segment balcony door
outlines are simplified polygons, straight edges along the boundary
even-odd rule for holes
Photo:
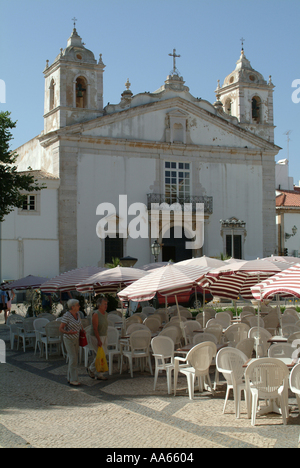
[[[165,161],[165,202],[171,205],[172,204],[177,202],[184,203],[186,199],[188,203],[191,195],[190,170],[190,163],[186,163]]]

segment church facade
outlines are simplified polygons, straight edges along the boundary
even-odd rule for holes
[[[103,106],[104,66],[102,55],[96,60],[93,53],[85,48],[75,28],[65,47],[50,66],[48,60],[45,69],[44,129],[39,136],[18,148],[18,171],[26,171],[30,165],[36,177],[46,184],[47,189],[29,198],[23,210],[16,210],[7,217],[2,227],[1,239],[2,279],[15,279],[27,274],[50,276],[78,267],[90,265],[102,266],[114,257],[130,256],[138,258],[137,267],[152,262],[151,244],[156,238],[162,247],[159,260],[176,261],[201,255],[218,256],[222,253],[245,259],[267,256],[276,252],[275,210],[275,157],[280,148],[274,144],[273,101],[273,84],[252,68],[243,50],[234,71],[226,77],[222,86],[218,84],[215,103],[193,97],[176,69],[174,52],[174,69],[160,88],[152,93],[132,94],[128,80],[119,103]],[[203,244],[194,249],[186,249],[186,240],[192,236],[196,225],[196,206],[202,205],[204,212],[202,229]],[[163,207],[176,204],[177,211],[171,212],[169,224],[165,226],[159,215],[156,219],[150,216],[153,203]],[[136,218],[136,224],[147,225],[149,236],[131,236],[130,221]],[[192,214],[191,233],[183,229],[182,217],[184,205],[189,204]],[[98,228],[104,215],[108,222],[100,234]],[[157,236],[151,239],[151,231],[154,221],[157,225]],[[136,204],[143,204],[146,209],[143,213]],[[99,206],[113,208],[102,212]]]

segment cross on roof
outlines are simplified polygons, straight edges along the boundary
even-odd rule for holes
[[[243,37],[239,40],[241,41],[242,49],[243,50],[244,50],[243,47],[245,39]]]
[[[176,49],[173,49],[173,54],[169,53],[171,54],[168,54],[168,55],[173,57],[173,73],[176,74],[176,60],[177,56],[179,59],[180,55],[176,55]]]
[[[76,23],[77,19],[75,18],[76,17],[72,18],[72,20],[74,23],[74,29],[76,27]]]

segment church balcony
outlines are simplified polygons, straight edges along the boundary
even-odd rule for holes
[[[196,212],[196,204],[200,204],[200,203],[204,205],[204,214],[213,214],[213,197],[205,196],[176,196],[172,195],[172,198],[163,194],[158,194],[152,193],[147,195],[147,206],[148,210],[151,210],[151,204],[157,204],[162,205],[160,204],[166,203],[170,205],[178,203],[184,208],[184,204],[188,203],[192,204],[192,212]]]

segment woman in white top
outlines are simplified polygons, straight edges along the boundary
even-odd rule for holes
[[[63,335],[64,342],[68,355],[69,360],[68,371],[68,381],[70,385],[75,386],[79,386],[81,382],[78,382],[78,368],[77,370],[78,363],[79,341],[79,335],[82,325],[79,313],[79,301],[75,299],[70,299],[67,304],[69,309],[64,315],[62,319],[60,327],[60,331]]]

